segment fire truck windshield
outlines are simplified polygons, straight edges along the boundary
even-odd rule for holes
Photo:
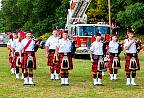
[[[92,36],[96,34],[97,33],[99,33],[103,36],[105,36],[103,35],[107,33],[110,34],[110,27],[106,26],[80,26],[78,27],[77,27],[76,31],[76,35],[83,36]]]

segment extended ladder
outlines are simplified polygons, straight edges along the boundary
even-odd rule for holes
[[[77,2],[75,9],[74,7],[74,12],[72,14],[72,18],[70,22],[72,24],[77,21],[78,18],[82,18],[82,17],[85,13],[90,4],[91,0],[79,0],[78,3]]]

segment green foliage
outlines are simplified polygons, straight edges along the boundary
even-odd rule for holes
[[[58,26],[60,28],[64,28],[66,21],[67,15],[68,11],[67,13],[69,7],[69,3],[68,0],[63,0],[62,3],[62,5],[56,8],[55,21],[55,23],[51,26],[54,28]]]
[[[106,22],[108,21],[108,4],[106,0],[92,0],[91,4],[87,12],[88,18],[89,18],[88,22],[92,23],[101,22],[99,21]]]
[[[53,28],[59,27],[60,28],[64,28],[65,26],[67,16],[67,12],[69,7],[69,1],[71,0],[2,0],[2,8],[0,11],[0,32],[13,31],[17,29],[21,28],[25,30],[32,29],[37,37],[42,35],[48,32],[51,32]],[[144,30],[144,4],[143,6],[144,2],[143,0],[110,0],[111,2],[111,14],[112,22],[117,24],[120,28],[120,33],[124,36],[123,32],[125,32],[127,27],[130,26],[134,29],[136,33],[138,33],[143,34]],[[90,5],[86,13],[88,16],[88,23],[96,23],[100,21],[108,22],[108,0],[92,0]]]
[[[117,19],[116,20],[120,25],[121,27],[126,28],[129,26],[130,26],[134,29],[136,33],[141,33],[142,35],[144,28],[143,30],[144,24],[144,4],[140,3],[135,3],[134,5],[130,5],[126,7],[125,6],[125,11],[120,11],[117,15]]]

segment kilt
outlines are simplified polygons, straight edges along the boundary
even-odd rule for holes
[[[98,62],[101,56],[103,59],[103,55],[96,55],[92,54],[92,58],[94,61],[92,64],[92,72],[95,73],[99,72],[98,67]],[[105,69],[103,68],[102,68],[103,70]]]
[[[118,57],[118,62],[119,62],[117,66],[114,66],[114,69],[118,69],[121,68],[120,62],[120,58],[118,54],[119,53],[110,53],[109,56],[110,61],[109,62],[109,68],[112,68],[114,57]]]
[[[126,53],[125,62],[125,71],[131,71],[131,69],[129,69],[130,65],[130,61],[133,56],[134,55],[130,53]],[[138,67],[139,68],[135,70],[140,70],[140,66],[138,56],[136,52],[134,57],[136,61]]]
[[[49,66],[53,66],[54,68],[54,61],[53,63],[55,51],[56,50],[50,49],[49,52],[47,65]]]
[[[35,52],[33,51],[26,51],[22,54],[23,58],[22,63],[22,68],[24,69],[28,68],[32,68],[36,69],[36,61]],[[35,64],[28,66],[27,62],[28,58],[29,55],[33,57],[33,63]]]
[[[66,57],[67,56],[69,62],[69,66],[68,70],[72,70],[73,68],[72,56],[71,53],[67,53]],[[64,55],[64,53],[59,53],[59,55],[58,60],[59,58],[58,66],[62,67],[59,69],[62,70],[63,70],[62,66],[61,66]]]
[[[16,52],[14,53],[15,57],[14,55],[13,67],[15,68],[19,68],[20,67],[16,65],[16,62],[19,55],[19,52]]]

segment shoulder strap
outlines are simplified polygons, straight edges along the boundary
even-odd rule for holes
[[[24,52],[26,50],[32,41],[32,39],[30,39],[24,48]]]

